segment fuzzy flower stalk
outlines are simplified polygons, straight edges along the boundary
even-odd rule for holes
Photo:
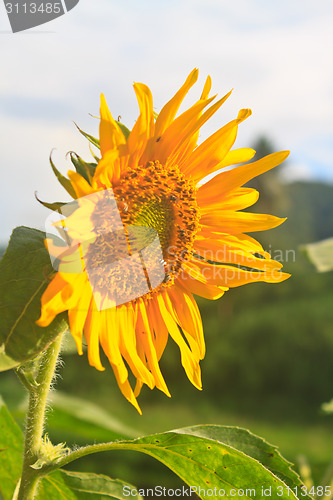
[[[267,230],[281,224],[285,220],[273,216],[242,211],[255,203],[259,195],[256,190],[242,186],[254,177],[280,164],[289,155],[287,151],[275,153],[249,164],[256,151],[250,148],[233,149],[238,127],[252,112],[248,109],[241,109],[237,117],[198,145],[199,130],[229,97],[230,92],[215,102],[216,96],[210,97],[211,79],[207,78],[200,99],[177,117],[177,112],[185,96],[198,79],[198,69],[194,69],[190,74],[183,85],[156,116],[153,109],[153,97],[148,87],[140,83],[133,84],[140,110],[139,116],[131,131],[113,119],[103,95],[101,95],[99,140],[84,134],[101,152],[95,163],[86,163],[77,156],[71,155],[76,171],[69,171],[67,180],[53,167],[60,181],[75,200],[62,211],[64,217],[53,225],[71,242],[67,250],[59,254],[59,242],[47,237],[46,243],[50,253],[57,256],[58,268],[42,298],[42,309],[38,325],[47,327],[60,312],[68,311],[70,329],[81,355],[83,335],[87,344],[89,364],[100,370],[104,370],[100,357],[100,346],[109,360],[123,395],[141,412],[136,399],[143,384],[170,394],[158,364],[170,336],[180,349],[181,362],[191,383],[201,390],[200,360],[206,355],[201,317],[193,295],[215,300],[231,288],[258,281],[278,283],[290,276],[280,271],[282,265],[274,260],[248,232]],[[137,380],[134,388],[129,381],[129,369]],[[202,183],[202,179],[217,172],[208,182]],[[142,275],[147,285],[142,287]],[[44,203],[50,208],[57,206]]]

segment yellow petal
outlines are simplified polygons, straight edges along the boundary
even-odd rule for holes
[[[203,215],[200,220],[200,225],[209,227],[212,232],[219,233],[226,233],[233,234],[266,230],[276,227],[283,223],[286,219],[279,218],[271,215],[245,212],[239,212],[223,210],[220,210],[213,213],[208,213]]]
[[[199,359],[203,359],[205,352],[205,343],[203,333],[202,322],[199,310],[193,298],[192,294],[187,293],[177,286],[174,286],[169,289],[168,293],[179,321],[179,323],[190,345],[197,346],[199,349]],[[195,341],[191,343],[191,337]]]
[[[222,296],[228,288],[224,288],[224,289],[214,285],[207,284],[192,278],[189,274],[183,272],[181,277],[177,281],[178,286],[181,285],[185,290],[190,292],[201,297],[206,298],[210,300],[216,300]]]
[[[158,361],[160,359],[163,353],[167,343],[169,334],[162,317],[160,312],[156,295],[154,295],[152,299],[148,302],[148,318],[150,326],[150,329],[152,333],[152,337],[156,352]]]
[[[166,129],[174,119],[179,108],[184,98],[192,86],[194,85],[198,78],[198,69],[195,68],[189,75],[183,85],[174,96],[162,109],[159,114],[155,124],[155,140],[163,134]]]
[[[172,156],[173,161],[177,163],[181,169],[186,168],[187,160],[188,156],[194,149],[196,147],[199,135],[199,130],[223,104],[231,94],[231,90],[222,98],[215,103],[200,116],[199,116],[197,121],[194,123],[192,125],[184,139],[185,147],[183,146],[176,149]]]
[[[203,100],[208,98],[210,90],[211,90],[211,84],[212,84],[210,75],[208,75],[206,79],[205,83],[200,99],[202,99]]]
[[[118,371],[116,366],[112,365],[111,365],[113,369],[118,385],[122,393],[125,397],[137,410],[140,415],[142,415],[142,412],[137,402],[137,401],[130,384],[128,380],[126,380],[123,382],[120,380]]]
[[[136,342],[135,325],[136,322],[131,304],[127,305],[119,306],[116,307],[117,324],[120,334],[120,343],[123,356],[126,360],[136,378],[147,384],[150,389],[154,388],[155,382],[154,378],[142,361],[138,355]]]
[[[224,159],[221,163],[221,168],[240,163],[244,163],[249,161],[253,158],[256,153],[255,149],[249,148],[238,148],[240,149],[235,149],[228,152]]]
[[[218,190],[221,196],[235,188],[240,187],[253,178],[269,170],[282,163],[289,155],[289,151],[281,151],[283,152],[274,153],[263,158],[255,162],[240,166],[228,171],[219,174],[200,188],[200,190],[208,192],[211,188],[214,191]]]
[[[184,264],[184,267],[192,277],[203,280],[207,283],[219,286],[233,287],[240,286],[247,283],[259,281],[262,281],[270,283],[276,283],[281,282],[288,278],[290,275],[285,273],[279,272],[280,264],[277,262],[276,270],[272,270],[268,272],[246,271],[234,266],[222,265],[216,265],[194,259],[192,261]]]
[[[199,196],[201,189],[198,191],[197,202],[200,208],[200,212],[203,214],[218,210],[241,210],[255,204],[259,197],[259,192],[251,188],[239,188],[227,193],[222,197],[217,189],[211,196],[207,196],[209,192],[205,191],[205,196]]]
[[[247,252],[257,253],[262,255],[266,258],[269,258],[270,256],[263,248],[258,241],[246,234],[237,234],[233,235],[229,234],[218,234],[212,233],[208,227],[203,227],[198,234],[196,239],[195,244],[196,245],[202,241],[208,244],[208,248],[217,248],[223,245],[227,245],[231,246],[235,250],[239,250]]]
[[[93,297],[92,297],[85,325],[84,331],[85,337],[87,341],[88,347],[88,356],[89,364],[101,372],[105,370],[101,363],[99,351],[99,342],[101,329],[103,328],[102,321],[102,316],[101,312],[96,309],[95,303]]]
[[[198,255],[204,259],[209,261],[218,263],[235,264],[244,267],[260,270],[267,271],[281,269],[282,264],[271,259],[270,257],[266,258],[258,258],[248,251],[243,251],[236,249],[231,245],[224,245],[220,242],[212,242],[209,240],[200,240],[195,243],[194,250],[196,255]]]
[[[175,319],[172,315],[172,307],[168,295],[165,293],[157,295],[157,298],[161,312],[163,318],[170,335],[179,347],[181,354],[181,361],[187,375],[192,384],[197,388],[201,390],[202,386],[201,381],[201,376],[200,367],[194,356],[181,335],[178,325]]]
[[[239,112],[237,119],[233,120],[212,135],[196,148],[188,158],[186,163],[183,167],[183,171],[192,177],[195,183],[209,174],[219,169],[222,162],[233,145],[235,141],[237,134],[238,125],[252,114],[250,109],[244,109]]]
[[[134,86],[140,110],[140,114],[127,140],[127,145],[129,157],[128,164],[131,168],[142,161],[140,159],[145,149],[149,138],[154,135],[154,131],[155,125],[154,121],[153,100],[152,95],[148,87],[142,84],[136,83]]]
[[[146,308],[146,306],[142,300],[139,300],[137,304],[138,310],[138,316],[137,333],[144,350],[145,355],[149,366],[152,373],[155,379],[156,387],[170,397],[170,394],[160,369],[156,352],[152,339],[152,336],[148,319]]]
[[[81,286],[82,282],[85,278],[83,274],[77,274],[67,275],[66,281],[60,273],[57,273],[43,294],[41,300],[41,317],[35,322],[40,326],[48,326],[58,314],[71,308],[75,307],[79,298]]]
[[[82,288],[80,296],[77,304],[74,308],[69,310],[68,314],[70,329],[72,335],[76,343],[77,349],[79,354],[82,355],[83,354],[82,347],[82,339],[83,331],[89,308],[91,300],[92,294],[91,289],[89,283],[85,283]]]
[[[116,184],[119,179],[121,172],[121,167],[118,149],[113,149],[106,152],[101,159],[98,164],[96,168],[94,176],[92,182],[92,186],[96,189],[107,189],[112,188],[114,184]]]
[[[101,154],[104,155],[106,151],[111,150],[122,144],[125,144],[126,142],[125,138],[120,128],[113,118],[110,112],[103,94],[101,94],[101,98],[100,111],[101,118],[99,130],[100,140],[100,144]]]
[[[76,172],[69,170],[68,172],[68,176],[75,191],[78,198],[91,194],[94,190],[93,189],[90,185],[81,175]]]
[[[120,333],[117,327],[116,314],[116,308],[102,310],[102,324],[100,334],[100,342],[104,352],[108,358],[110,363],[113,367],[114,371],[117,371],[117,379],[119,384],[124,384],[128,378],[128,372],[120,352]]]
[[[195,125],[201,115],[202,110],[216,97],[215,96],[203,101],[200,100],[174,120],[165,131],[162,136],[158,137],[158,139],[155,143],[154,151],[152,155],[152,160],[157,160],[163,164],[170,155],[174,156],[180,143],[182,145],[187,138],[191,138],[198,128]]]

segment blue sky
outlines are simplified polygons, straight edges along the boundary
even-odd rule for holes
[[[13,227],[21,224],[42,228],[47,211],[34,200],[34,190],[42,200],[67,200],[62,188],[58,187],[47,162],[51,148],[55,148],[54,159],[64,173],[71,167],[65,157],[66,151],[75,150],[84,157],[89,157],[88,146],[76,131],[73,120],[90,133],[97,133],[98,123],[89,113],[98,114],[99,93],[104,92],[114,116],[121,115],[123,122],[132,127],[138,111],[132,85],[132,81],[142,81],[151,87],[157,112],[183,82],[193,67],[200,68],[200,80],[185,103],[189,104],[198,98],[207,73],[212,76],[214,93],[222,95],[234,87],[233,94],[202,132],[201,140],[234,117],[241,108],[250,107],[254,114],[240,127],[237,147],[252,145],[258,135],[266,134],[279,149],[291,149],[291,157],[284,171],[285,180],[315,179],[333,182],[333,71],[331,61],[333,42],[333,4],[331,0],[302,0],[271,2],[260,0],[141,0],[100,0],[96,2],[81,0],[73,10],[53,22],[26,32],[11,34],[3,3],[0,7],[0,47],[2,76],[0,80],[1,202],[2,215],[0,241],[8,238]]]

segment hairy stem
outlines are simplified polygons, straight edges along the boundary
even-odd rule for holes
[[[143,446],[140,450],[135,443],[130,441],[116,441],[112,442],[102,443],[84,446],[76,450],[69,453],[56,461],[55,463],[46,465],[37,472],[42,476],[46,476],[52,472],[67,465],[72,462],[79,459],[91,454],[108,451],[117,450],[124,450],[139,451],[148,455],[155,456]]]
[[[20,487],[18,495],[18,500],[30,500],[34,499],[39,478],[38,472],[31,467],[37,460],[42,438],[44,427],[46,405],[50,388],[55,371],[57,361],[61,346],[62,335],[59,335],[53,343],[47,349],[41,361],[41,365],[36,378],[37,386],[29,389],[29,402],[26,420],[25,441],[23,464]]]

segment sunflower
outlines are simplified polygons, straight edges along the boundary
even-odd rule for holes
[[[197,146],[199,129],[222,105],[231,93],[214,103],[215,96],[209,98],[211,79],[207,78],[200,99],[191,107],[177,117],[177,112],[185,96],[197,80],[199,71],[195,68],[182,86],[156,117],[152,95],[146,84],[134,83],[140,114],[131,131],[113,119],[103,95],[101,95],[99,141],[87,135],[88,139],[100,148],[101,157],[96,165],[80,163],[87,169],[67,172],[69,179],[60,179],[75,200],[61,224],[73,243],[68,252],[63,252],[58,269],[43,295],[39,326],[48,326],[58,313],[68,311],[70,329],[81,355],[83,334],[86,339],[89,363],[99,370],[104,370],[100,357],[100,345],[111,364],[122,394],[141,412],[136,399],[143,384],[170,394],[158,364],[170,336],[179,346],[182,365],[191,383],[198,389],[202,388],[199,362],[206,355],[201,317],[193,294],[210,299],[218,299],[230,288],[257,281],[278,283],[290,276],[281,272],[281,264],[273,260],[257,241],[245,233],[275,228],[285,220],[273,216],[241,211],[257,202],[258,191],[244,186],[251,178],[280,164],[289,155],[286,151],[272,154],[249,164],[255,153],[251,148],[231,149],[236,139],[238,125],[251,115],[251,110],[242,108],[237,117]],[[129,380],[129,368],[137,380],[134,389]],[[48,238],[47,245],[51,254],[56,252],[54,243]],[[205,176],[219,172],[208,181],[202,182]],[[142,256],[147,248],[154,248],[143,260]],[[142,272],[146,278],[146,287],[142,287]]]

